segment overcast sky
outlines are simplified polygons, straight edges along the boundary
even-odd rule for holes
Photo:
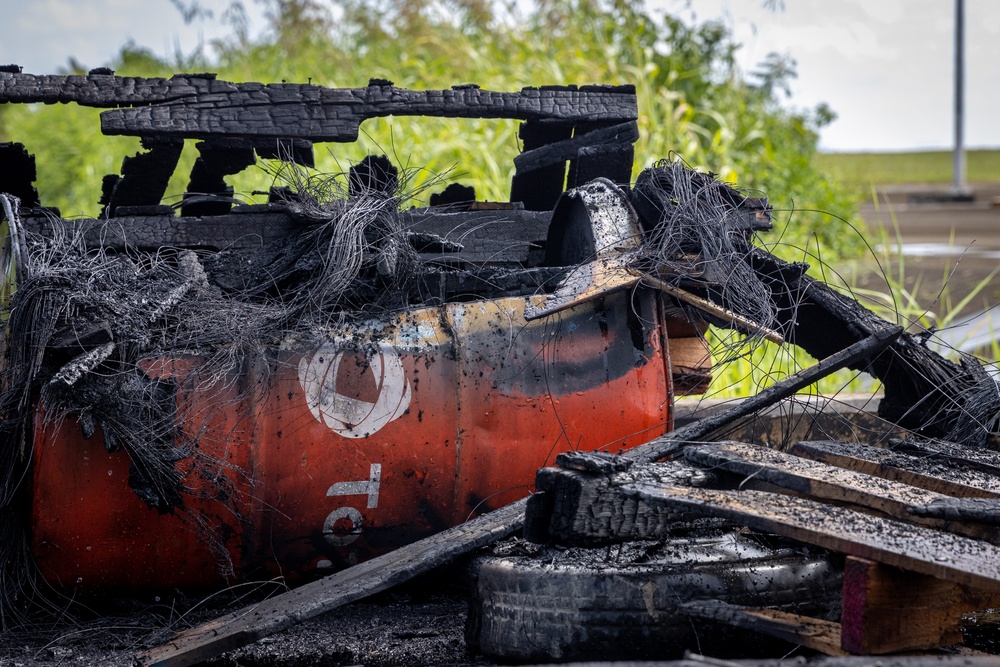
[[[807,108],[826,101],[840,117],[822,132],[821,147],[827,150],[903,150],[951,147],[953,139],[952,95],[954,0],[783,0],[784,10],[768,11],[763,0],[651,0],[651,11],[673,10],[698,20],[723,19],[743,45],[739,62],[748,71],[771,51],[789,54],[799,63],[789,104]],[[0,10],[5,28],[0,44],[0,64],[17,63],[30,73],[53,73],[73,56],[87,67],[105,65],[129,38],[161,55],[186,53],[225,30],[214,23],[202,21],[186,26],[170,0],[0,0]],[[967,86],[966,145],[973,147],[1000,147],[1000,126],[996,111],[1000,106],[1000,6],[998,0],[966,0]],[[226,0],[203,0],[204,5],[223,8]],[[247,0],[248,9],[259,11],[254,1]]]

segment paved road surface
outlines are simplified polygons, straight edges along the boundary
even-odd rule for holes
[[[880,188],[878,206],[873,202],[863,205],[861,214],[876,240],[879,228],[884,229],[890,240],[895,243],[897,225],[903,250],[902,265],[907,289],[914,293],[921,307],[932,312],[939,322],[946,316],[949,301],[953,307],[969,293],[978,290],[975,296],[961,311],[961,317],[951,320],[952,325],[960,325],[966,320],[1000,304],[1000,273],[978,288],[1000,265],[1000,183],[972,184],[974,202],[926,201],[927,195],[947,194],[948,187],[935,185],[905,185]],[[950,343],[971,352],[974,340],[987,340],[1000,331],[1000,313],[991,312],[965,326],[952,326],[943,334]],[[879,279],[874,263],[866,261],[863,276],[858,279],[858,286],[884,291],[885,283]],[[900,261],[893,257],[891,269],[898,276]],[[944,282],[947,284],[945,297],[940,295]]]

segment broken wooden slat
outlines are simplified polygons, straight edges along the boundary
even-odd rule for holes
[[[967,447],[941,440],[916,442],[911,440],[891,439],[890,444],[894,450],[919,456],[931,458],[947,465],[960,464],[987,474],[1000,477],[1000,453],[984,448]]]
[[[1000,604],[1000,593],[986,593],[975,591],[949,581],[888,566],[870,560],[850,556],[846,561],[844,574],[841,642],[844,649],[853,653],[869,655],[934,648],[962,642],[962,635],[959,623],[962,617],[969,612]]]
[[[649,274],[641,274],[642,282],[700,310],[726,321],[735,329],[746,334],[757,335],[776,344],[782,344],[786,341],[780,333],[755,322],[731,310],[718,305],[710,301]]]
[[[733,407],[677,429],[640,446],[627,451],[622,455],[628,459],[652,461],[661,459],[681,448],[687,443],[701,441],[715,431],[737,420],[764,410],[832,373],[876,356],[901,334],[903,328],[895,326],[881,329],[872,335],[823,359],[816,364],[792,375],[763,390],[754,396],[741,401]]]
[[[986,382],[994,382],[978,362],[957,364],[930,350],[918,334],[903,333],[887,349],[885,354],[869,358],[851,368],[872,374],[884,383],[884,397],[879,404],[879,415],[892,423],[929,436],[947,437],[952,430],[969,425],[972,403],[965,405],[966,399]],[[818,358],[828,356],[848,342],[857,341],[886,326],[887,322],[853,299],[806,275],[807,264],[789,264],[760,249],[748,246],[746,250],[748,261],[756,273],[771,288],[780,330],[785,332],[788,340]],[[971,444],[983,445],[987,438],[987,429],[977,428],[967,431]]]
[[[351,602],[398,585],[477,548],[512,535],[522,527],[525,504],[522,500],[466,523],[413,543],[386,554],[180,633],[169,642],[146,652],[139,658],[144,665],[167,667],[180,667],[193,664],[247,644],[303,621]]]
[[[688,447],[683,454],[691,462],[712,469],[719,469],[745,477],[743,487],[752,488],[759,482],[786,489],[814,498],[849,504],[882,512],[898,520],[918,523],[969,537],[1000,543],[1000,532],[995,527],[978,523],[948,522],[914,513],[914,508],[920,508],[950,498],[931,491],[798,457],[762,447],[736,442]]]
[[[740,492],[635,484],[629,490],[651,503],[659,502],[673,507],[699,510],[709,516],[721,516],[759,530],[770,531],[798,540],[847,554],[854,555],[988,591],[1000,591],[1000,547],[988,543],[901,522],[860,513],[843,507],[824,504],[816,501],[755,491]]]
[[[689,615],[719,621],[732,626],[768,635],[795,644],[816,650],[828,655],[838,656],[848,654],[841,647],[841,627],[839,623],[800,615],[773,609],[758,609],[742,607],[717,600],[697,600],[678,605],[679,610]]]
[[[608,144],[631,144],[639,139],[638,125],[634,121],[607,127],[603,127],[560,141],[544,145],[521,153],[514,158],[514,164],[518,174],[529,173],[577,157],[578,151],[583,148]]]
[[[967,498],[1000,496],[1000,478],[974,470],[964,469],[957,465],[946,465],[939,459],[902,453],[897,451],[853,443],[822,441],[803,441],[793,445],[788,451],[796,456],[826,463],[865,474],[877,476],[946,495]]]
[[[911,511],[916,516],[932,518],[945,521],[969,521],[978,522],[995,526],[1000,526],[1000,498],[965,498],[943,497],[931,501],[925,505],[914,507]]]
[[[112,109],[102,114],[102,129],[107,134],[175,136],[188,138],[241,137],[305,138],[320,141],[356,141],[360,123],[366,119],[395,115],[411,115],[479,118],[502,118],[554,122],[626,122],[638,119],[634,86],[603,86],[524,88],[519,92],[490,92],[474,86],[460,86],[447,90],[413,91],[394,87],[390,82],[374,81],[366,88],[337,89],[308,84],[233,83],[216,79],[214,74],[177,75],[169,79],[121,77],[106,74],[41,76],[0,71],[0,103],[70,103]]]

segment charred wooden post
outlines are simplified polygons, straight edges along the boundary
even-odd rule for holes
[[[228,213],[232,207],[234,190],[224,180],[224,176],[236,174],[255,163],[254,151],[250,146],[217,141],[203,141],[196,145],[200,154],[193,166],[182,209],[182,215],[195,217],[200,216],[213,216]]]
[[[887,566],[864,558],[849,556],[845,565],[841,630],[841,647],[850,653],[867,655],[931,649],[962,642],[962,635],[959,625],[962,618],[970,612],[1000,605],[1000,593],[973,588],[947,580]]]
[[[976,361],[971,359],[957,364],[928,349],[920,336],[904,332],[881,354],[851,365],[853,369],[870,373],[884,383],[885,395],[879,406],[879,416],[923,435],[961,440],[971,446],[983,446],[995,421],[1000,399],[996,383]],[[748,262],[769,287],[774,299],[779,327],[791,343],[798,345],[814,356],[822,358],[891,325],[852,299],[840,294],[821,282],[806,275],[807,264],[789,264],[759,249],[747,249]],[[985,396],[980,395],[984,389],[992,391]],[[980,397],[977,405],[971,398]]]
[[[36,167],[34,155],[28,153],[23,144],[9,142],[0,144],[0,192],[9,194],[19,199],[21,208],[32,208],[38,206],[38,193],[33,184],[36,178]]]
[[[103,212],[103,217],[113,218],[119,216],[119,209],[125,209],[134,214],[137,209],[149,211],[158,207],[166,191],[169,180],[177,165],[183,148],[183,141],[175,139],[159,139],[146,137],[142,139],[142,146],[147,152],[124,158],[121,169],[122,175],[110,174],[104,177],[102,188],[102,196],[99,202]],[[165,211],[158,211],[162,216]],[[166,214],[171,214],[168,208]]]

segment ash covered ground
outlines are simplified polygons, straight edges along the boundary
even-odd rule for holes
[[[468,602],[464,564],[425,576],[409,585],[334,611],[204,663],[216,667],[288,667],[358,665],[382,667],[409,665],[491,665],[495,663],[468,654],[464,636]],[[174,597],[119,599],[113,607],[90,607],[101,615],[73,618],[68,614],[48,622],[7,629],[0,639],[0,665],[4,666],[101,665],[120,667],[136,665],[142,651],[170,639],[174,632],[208,621],[252,603],[253,598],[237,598],[231,595],[204,602],[179,595]]]

